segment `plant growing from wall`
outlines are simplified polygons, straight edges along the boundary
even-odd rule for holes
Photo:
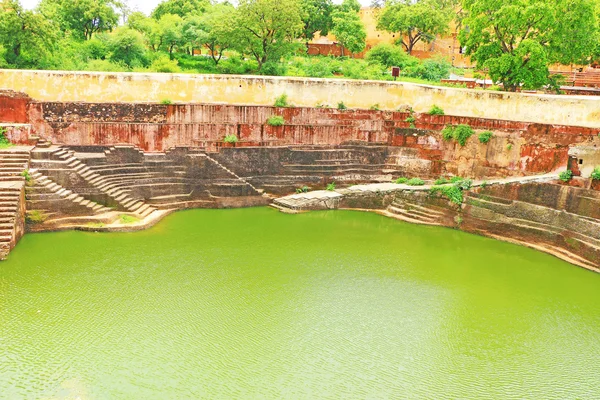
[[[481,132],[478,136],[479,142],[485,144],[489,142],[493,136],[493,133],[490,131],[483,131],[485,132]]]
[[[37,210],[33,210],[31,211],[27,211],[26,216],[26,222],[30,224],[37,224],[45,222],[47,220],[48,216],[47,214],[41,211]]]
[[[326,188],[327,191],[335,191],[336,187],[336,186],[335,182],[332,182],[328,184]]]
[[[564,182],[568,182],[572,179],[573,175],[572,171],[567,169],[568,170],[562,171],[559,175],[559,179]]]
[[[12,147],[12,144],[6,135],[7,131],[8,130],[4,127],[0,127],[0,148]]]
[[[445,115],[443,109],[438,106],[434,104],[430,110],[429,113],[431,115]]]
[[[348,108],[344,103],[343,101],[340,101],[337,106],[338,110],[346,110]]]
[[[226,143],[237,143],[238,141],[238,140],[237,136],[233,134],[228,134],[230,135],[226,135],[223,140]]]
[[[400,177],[396,179],[395,183],[400,184],[404,184],[408,182],[408,178],[402,177]]]
[[[286,95],[285,93],[280,96],[276,98],[274,105],[276,107],[289,107],[288,98],[287,93]]]
[[[298,188],[296,189],[296,193],[306,193],[310,191],[310,188],[308,186],[304,186],[300,188]]]
[[[21,176],[25,179],[26,183],[30,183],[32,179],[31,175],[30,175],[28,170],[24,170],[23,172],[22,170]]]
[[[434,185],[442,185],[450,183],[451,182],[443,177],[441,177],[436,180],[435,179]]]
[[[423,186],[425,183],[422,179],[418,178],[410,178],[406,183],[407,185],[412,186]]]
[[[469,125],[461,124],[456,126],[448,125],[442,130],[442,136],[444,140],[448,141],[453,139],[457,141],[461,146],[465,145],[467,141],[474,133],[473,129]]]
[[[405,122],[409,123],[409,127],[413,129],[416,128],[415,121],[416,123],[416,120],[412,114],[410,116],[405,119]]]
[[[380,109],[380,105],[377,103],[373,105],[370,108],[370,110],[377,111],[381,110]]]
[[[506,147],[507,151],[511,151],[513,146],[513,145],[509,143]]]
[[[272,115],[274,116],[269,117],[267,121],[267,124],[271,126],[283,126],[285,122],[284,118],[282,116],[276,115]]]
[[[164,99],[159,102],[164,105],[169,105],[173,104],[172,100],[168,99]]]
[[[592,180],[600,180],[600,167],[595,167],[591,175]]]

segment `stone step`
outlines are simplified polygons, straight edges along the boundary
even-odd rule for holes
[[[417,221],[423,223],[436,224],[436,218],[421,215],[412,213],[404,209],[392,206],[388,206],[387,210],[392,213],[411,220],[407,222],[413,222]]]

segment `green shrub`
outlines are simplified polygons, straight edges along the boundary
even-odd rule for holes
[[[469,125],[461,124],[456,126],[448,125],[441,131],[443,139],[447,141],[453,139],[457,141],[461,146],[465,145],[467,141],[474,133],[473,129]]]
[[[335,191],[336,187],[336,186],[335,182],[332,182],[328,184],[326,189],[328,190],[326,191]]]
[[[378,103],[373,105],[370,108],[370,110],[379,111],[380,109],[380,107]]]
[[[1,127],[0,125],[0,148],[12,147],[12,144],[6,135],[7,131],[8,130],[4,127]]]
[[[595,167],[591,175],[592,180],[600,180],[600,167]]]
[[[159,102],[164,105],[169,105],[173,104],[172,100],[168,99],[164,99]]]
[[[267,124],[271,126],[280,126],[284,125],[285,121],[283,117],[278,115],[274,115],[270,117],[269,117],[267,121]]]
[[[400,184],[404,184],[408,182],[408,178],[402,177],[400,177],[396,179],[395,183]]]
[[[33,210],[31,211],[27,211],[26,216],[26,222],[31,224],[35,224],[42,223],[46,221],[48,217],[48,215],[42,211],[37,210]]]
[[[463,146],[467,143],[466,142],[474,133],[473,129],[468,125],[463,124],[456,126],[454,130],[454,137],[458,143],[462,146]]]
[[[434,185],[442,185],[450,183],[451,182],[442,177],[439,177],[434,183]]]
[[[25,181],[29,183],[32,179],[31,175],[30,175],[28,170],[23,170],[25,171],[22,171],[21,175],[25,180]]]
[[[381,65],[387,69],[393,66],[396,66],[402,69],[406,68],[408,66],[415,66],[419,64],[419,60],[418,59],[407,54],[398,46],[387,43],[380,43],[374,47],[365,54],[365,59],[368,63]]]
[[[238,140],[237,136],[233,134],[228,134],[230,135],[226,135],[223,140],[226,143],[237,143],[238,141]]]
[[[276,107],[287,107],[289,106],[288,102],[288,98],[287,94],[282,94],[282,95],[276,98],[274,105]]]
[[[471,189],[472,185],[472,180],[470,179],[465,179],[455,183],[455,186],[459,188],[461,190],[467,190]]]
[[[348,108],[344,103],[343,101],[340,101],[337,106],[338,110],[346,110]]]
[[[507,148],[507,151],[510,151],[512,149],[513,145],[509,143],[506,148]]]
[[[429,113],[431,115],[445,115],[443,109],[434,104],[430,110]]]
[[[172,60],[166,55],[161,55],[152,62],[149,68],[152,72],[167,73],[175,73],[181,71],[178,65],[178,60]]]
[[[140,219],[136,217],[129,215],[125,214],[121,214],[119,217],[120,223],[123,224],[130,224],[135,223],[140,221]]]
[[[489,142],[493,136],[493,133],[490,131],[483,131],[485,132],[481,132],[478,136],[479,141],[484,144]]]
[[[460,182],[464,180],[464,178],[459,176],[455,176],[450,179],[451,184],[452,183],[456,183]]]
[[[481,183],[480,187],[482,188],[486,188],[489,185],[487,181],[485,180]]]
[[[562,171],[559,175],[559,179],[564,182],[568,182],[572,179],[573,175],[572,171],[567,169],[568,170]]]
[[[430,59],[424,60],[420,63],[407,67],[402,73],[407,76],[415,77],[431,81],[440,81],[441,79],[445,79],[449,77],[452,66],[449,60],[443,57],[436,57]]]
[[[415,126],[416,119],[411,115],[405,119],[405,122],[409,123],[410,128],[416,128],[416,124]]]
[[[304,186],[300,188],[298,188],[296,189],[296,193],[306,193],[310,191],[310,188],[308,186]]]
[[[435,186],[431,188],[429,192],[431,196],[437,195],[438,194],[442,195],[447,198],[452,202],[458,205],[461,205],[464,199],[463,194],[461,189],[454,185],[452,186]]]
[[[425,183],[422,179],[418,178],[412,178],[406,182],[407,185],[412,186],[423,186]]]

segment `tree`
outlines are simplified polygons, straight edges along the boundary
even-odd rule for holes
[[[352,12],[357,13],[361,10],[361,5],[358,0],[343,0],[341,4],[338,6],[338,10],[342,12]]]
[[[196,23],[188,22],[184,29],[184,35],[188,38],[194,38],[201,44],[207,47],[216,66],[221,59],[224,52],[235,44],[235,10],[232,5],[224,4],[216,4],[211,7],[200,17],[195,17]]]
[[[108,45],[111,61],[120,62],[130,67],[144,66],[147,62],[146,55],[146,49],[142,35],[138,32],[130,28],[122,27],[117,30],[110,38]]]
[[[211,3],[207,0],[166,0],[159,4],[152,12],[152,17],[158,20],[165,15],[170,14],[178,15],[183,18],[190,14],[197,15],[201,14]]]
[[[599,33],[596,6],[600,4],[593,0],[581,0],[577,1],[560,1],[555,4],[555,22],[554,27],[555,31],[551,43],[551,60],[565,65],[574,64],[589,64],[591,60],[590,57],[594,55],[594,49],[600,40]]]
[[[37,65],[38,60],[49,53],[57,39],[54,34],[55,30],[51,22],[44,18],[41,14],[24,10],[18,0],[2,0],[0,3],[0,45],[4,50],[4,55],[8,64],[31,66]]]
[[[452,19],[453,10],[449,2],[445,2],[441,0],[400,0],[388,3],[382,11],[378,21],[377,28],[383,30],[393,33],[399,33],[401,37],[400,41],[408,54],[411,54],[414,47],[419,41],[430,43],[439,35],[446,33],[448,30],[449,24]]]
[[[320,36],[326,36],[331,28],[333,22],[332,19],[332,12],[334,8],[332,0],[302,0],[301,4],[303,28],[302,38],[307,42],[313,39],[316,32],[320,32]]]
[[[296,40],[301,34],[303,26],[301,16],[301,9],[299,0],[240,0],[236,15],[236,45],[242,53],[250,55],[256,59],[260,70],[266,62],[279,60],[282,56],[287,56],[298,48]]]
[[[159,19],[157,27],[158,31],[157,34],[159,38],[159,49],[162,45],[167,52],[172,59],[172,54],[176,47],[182,44],[182,30],[183,20],[179,15],[173,14],[165,14]]]
[[[584,10],[590,10],[591,0],[558,0],[550,3],[545,0],[524,0],[508,2],[499,2],[495,0],[464,0],[465,17],[460,37],[461,42],[466,48],[466,54],[470,55],[480,69],[486,69],[493,80],[502,84],[506,90],[514,91],[518,88],[535,89],[554,83],[549,74],[548,65],[553,62],[573,62],[586,60],[593,54],[598,33],[598,27],[594,17],[590,18]],[[588,35],[594,39],[588,40],[582,36]],[[566,50],[566,46],[573,47]],[[582,42],[572,43],[578,40]]]
[[[43,0],[40,4],[39,9],[46,18],[57,21],[61,26],[63,30],[73,32],[74,35],[82,39],[88,40],[92,38],[93,34],[99,32],[110,31],[118,25],[119,19],[119,15],[117,9],[122,8],[122,3],[116,0]]]
[[[333,25],[332,32],[342,47],[342,56],[344,56],[344,47],[353,53],[359,53],[365,49],[366,31],[364,26],[360,18],[356,12],[351,10],[346,12],[342,11],[335,12],[333,15]]]

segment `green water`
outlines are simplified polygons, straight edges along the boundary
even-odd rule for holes
[[[368,213],[342,211],[287,215],[264,208],[233,210],[197,210],[175,213],[149,231],[119,234],[72,232],[27,235],[0,268],[0,398],[161,399],[213,398],[290,399],[336,398],[495,399],[600,399],[600,276],[533,250],[447,229],[412,225]]]

